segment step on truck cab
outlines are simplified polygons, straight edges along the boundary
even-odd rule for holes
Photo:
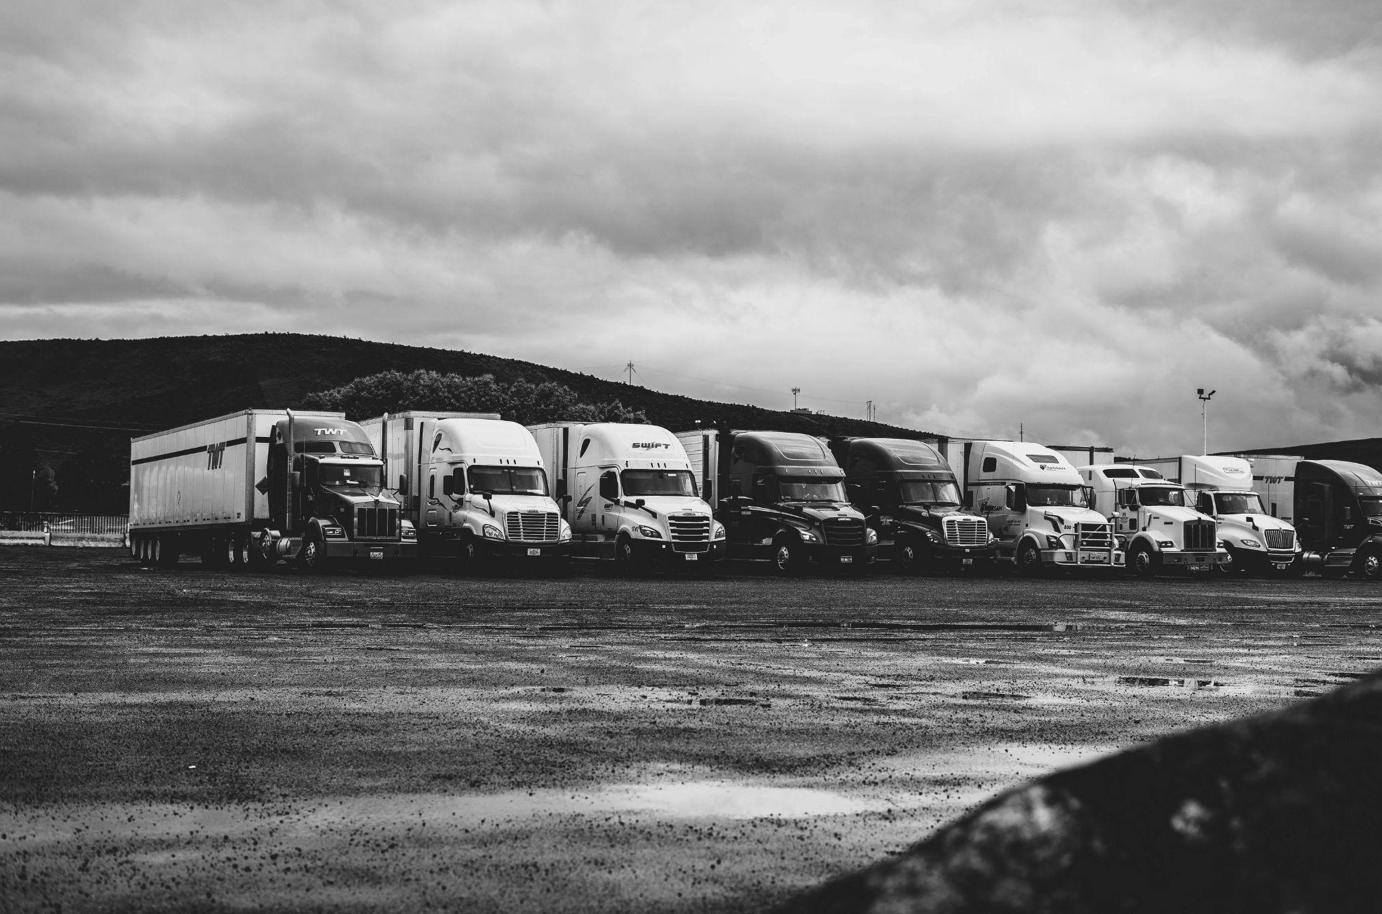
[[[386,458],[390,476],[408,519],[415,525],[422,555],[458,558],[471,570],[495,563],[546,570],[562,570],[570,556],[571,530],[551,492],[548,475],[532,433],[522,426],[491,413],[409,411],[370,419],[362,423],[372,442]]]
[[[1339,577],[1348,574],[1363,580],[1382,580],[1382,473],[1366,464],[1332,460],[1301,460],[1294,469],[1294,516],[1302,543],[1304,567],[1330,577]]]
[[[1266,510],[1258,493],[1253,490],[1253,468],[1246,459],[1236,457],[1181,455],[1173,480],[1185,486],[1193,498],[1193,507],[1216,521],[1218,535],[1230,556],[1229,563],[1219,567],[1227,572],[1241,574],[1298,574],[1305,568],[1299,561],[1302,550],[1293,525],[1271,516]]]
[[[1084,570],[1122,568],[1125,553],[1116,540],[1110,520],[1089,507],[1083,480],[1064,457],[1043,445],[1018,441],[982,440],[963,443],[963,452],[966,505],[985,517],[996,539],[998,561],[1013,563],[1020,573],[1033,574],[1052,569]]]
[[[135,558],[148,564],[174,564],[182,554],[200,554],[204,564],[226,569],[260,566],[293,558],[304,570],[317,571],[344,559],[384,562],[415,557],[416,532],[384,485],[384,465],[362,428],[339,413],[251,409],[131,440],[130,545]]]
[[[654,565],[665,567],[707,568],[725,556],[725,528],[714,519],[710,505],[701,498],[690,464],[679,440],[664,428],[645,424],[560,422],[531,426],[540,454],[554,476],[554,491],[573,533],[572,552],[576,557],[612,560],[624,569],[633,570]]]
[[[876,561],[878,534],[867,526],[863,514],[849,504],[843,485],[845,475],[821,439],[801,433],[700,429],[677,434],[699,476],[701,487],[727,531],[729,557],[738,559],[770,561],[779,574],[799,574],[810,564],[836,568],[862,568]]]
[[[985,572],[991,570],[998,549],[984,518],[963,509],[961,489],[953,471],[933,446],[917,440],[874,438],[842,438],[830,440],[831,451],[845,472],[846,494],[877,534],[879,557],[889,559],[897,571],[911,574]]]
[[[1229,563],[1232,559],[1220,540],[1215,520],[1195,509],[1193,496],[1181,485],[1167,480],[1154,468],[1130,464],[1104,464],[1079,468],[1079,473],[1089,487],[1093,507],[1111,521],[1127,552],[1127,565],[1137,576],[1150,577],[1163,571],[1209,572]]]

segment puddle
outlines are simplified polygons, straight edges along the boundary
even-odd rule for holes
[[[1179,678],[1149,677],[1131,676],[1121,676],[1117,678],[1118,684],[1140,687],[1172,687],[1190,689],[1218,688],[1224,685],[1218,680]]]

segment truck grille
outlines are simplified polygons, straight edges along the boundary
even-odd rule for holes
[[[710,538],[711,520],[709,516],[696,514],[698,515],[669,515],[667,519],[670,527],[671,539],[675,542],[708,542]]]
[[[1185,521],[1185,543],[1184,548],[1188,551],[1214,551],[1216,547],[1216,526],[1214,522],[1207,520],[1203,521]]]
[[[387,507],[378,507],[374,508],[362,507],[355,510],[355,537],[359,539],[397,539],[399,530],[399,512],[397,508]]]
[[[535,542],[548,541],[556,541],[559,537],[559,517],[557,513],[533,510],[521,512],[516,511],[508,513],[506,520],[506,534],[510,540]]]
[[[860,520],[844,518],[832,518],[824,521],[824,526],[826,541],[829,545],[848,547],[864,545],[866,540],[865,527],[864,523]]]
[[[1102,550],[1108,550],[1114,548],[1114,536],[1110,525],[1097,523],[1076,523],[1077,547],[1081,549]]]
[[[946,517],[943,522],[944,535],[946,543],[951,546],[971,547],[976,546],[980,547],[988,545],[988,530],[986,521],[981,518],[968,518]]]
[[[1264,531],[1266,544],[1269,549],[1294,549],[1295,532],[1291,530],[1275,529],[1268,529]]]

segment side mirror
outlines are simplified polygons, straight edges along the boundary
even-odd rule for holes
[[[639,498],[634,501],[635,506],[639,508],[643,508],[646,504],[645,499]]]
[[[397,490],[401,495],[408,495],[408,483],[406,474],[400,474]]]
[[[480,493],[487,502],[491,501],[493,497],[493,492],[485,491]]]

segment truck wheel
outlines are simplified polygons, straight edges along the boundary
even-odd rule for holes
[[[616,567],[622,574],[631,575],[639,571],[637,556],[630,538],[625,535],[620,535],[616,541],[614,557]]]
[[[232,532],[226,536],[221,546],[223,551],[224,560],[224,567],[230,570],[242,570],[245,564],[245,550],[242,545],[242,535]]]
[[[313,531],[308,536],[299,554],[298,560],[301,568],[305,571],[311,573],[318,573],[322,571],[326,563],[325,551],[319,532]]]
[[[1249,568],[1240,552],[1232,548],[1227,548],[1230,562],[1215,566],[1222,575],[1233,577],[1249,577]]]
[[[928,569],[928,563],[914,540],[907,539],[900,542],[897,547],[896,560],[896,570],[900,573],[911,575],[919,575],[925,573]]]
[[[245,532],[237,535],[237,546],[242,552],[244,566],[251,570],[260,570],[268,566],[271,562],[259,545],[253,533]]]
[[[805,558],[803,549],[800,542],[788,537],[781,537],[773,543],[773,558],[774,570],[780,575],[795,575],[800,574]]]
[[[1353,573],[1355,578],[1365,581],[1373,581],[1382,580],[1382,555],[1375,549],[1369,548],[1357,557],[1354,564]]]
[[[458,558],[467,572],[475,572],[480,562],[480,550],[473,536],[466,534],[461,537],[458,549]]]
[[[1138,543],[1130,550],[1127,561],[1128,567],[1136,576],[1143,578],[1152,578],[1156,573],[1160,564],[1159,559],[1145,543]]]
[[[1016,558],[1017,571],[1022,575],[1032,577],[1040,575],[1044,570],[1039,548],[1032,541],[1028,540],[1019,548]]]

